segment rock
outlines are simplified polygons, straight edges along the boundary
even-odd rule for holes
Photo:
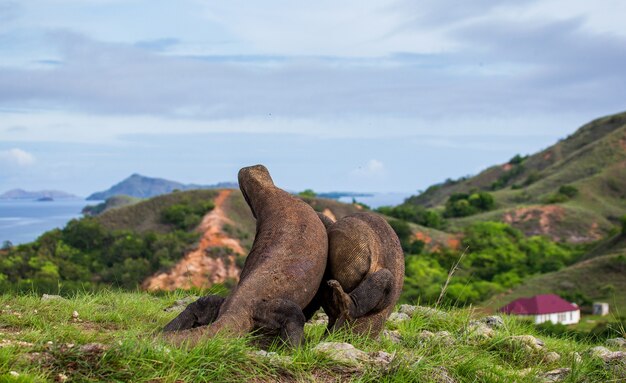
[[[504,322],[501,316],[488,316],[484,318],[480,321],[482,322],[488,326],[488,327],[493,329],[500,328],[504,327]]]
[[[454,344],[455,340],[449,332],[445,331],[440,331],[435,333],[425,330],[418,334],[418,338],[423,341],[428,341],[438,343],[444,346],[450,346]]]
[[[402,336],[400,332],[396,330],[385,330],[387,329],[383,330],[380,336],[381,338],[385,338],[389,339],[392,343],[396,344],[400,344],[402,341]]]
[[[575,364],[579,364],[583,362],[583,360],[581,356],[578,352],[571,352],[569,355],[572,360]]]
[[[28,342],[15,340],[1,339],[0,342],[0,348],[13,346],[26,347],[32,347],[33,345],[32,343]]]
[[[602,346],[598,346],[589,350],[589,352],[592,356],[597,357],[603,360],[604,362],[609,363],[617,361],[622,361],[620,362],[626,363],[626,351],[612,351]]]
[[[608,339],[606,342],[607,345],[614,347],[622,348],[626,348],[626,339],[625,339],[621,337],[617,337],[619,338]]]
[[[332,342],[322,342],[313,348],[313,351],[322,354],[339,363],[356,366],[368,360],[368,356],[365,352],[355,348],[354,346],[348,343]]]
[[[395,312],[390,315],[388,319],[388,323],[393,326],[397,326],[402,323],[406,321],[410,320],[410,316],[408,314],[404,313]]]
[[[90,343],[79,347],[79,352],[87,354],[99,354],[109,349],[109,346],[103,344],[97,343]]]
[[[18,377],[21,375],[18,372],[14,371],[10,371],[9,374],[10,376],[14,377]]]
[[[547,363],[553,363],[559,361],[561,358],[560,354],[556,353],[558,352],[547,352],[543,357],[543,361]]]
[[[43,294],[41,298],[41,301],[45,301],[62,300],[68,300],[58,295],[55,295]]]
[[[420,315],[429,318],[444,319],[449,315],[444,312],[434,308],[423,306],[416,306],[404,304],[400,306],[398,312],[407,315],[412,318],[415,315]]]
[[[491,338],[496,334],[492,327],[489,326],[481,321],[470,321],[466,329],[466,332],[469,338],[487,339]]]
[[[308,323],[312,325],[327,325],[329,320],[328,316],[324,313],[322,312],[318,312],[310,319]]]
[[[68,376],[62,373],[59,373],[55,378],[55,382],[64,382],[68,380]]]
[[[395,354],[391,354],[381,351],[371,353],[367,353],[354,347],[354,346],[348,343],[330,342],[322,342],[312,349],[314,351],[327,357],[340,364],[352,367],[357,370],[361,370],[367,365],[374,366],[380,368],[386,368],[390,365],[394,358]]]
[[[292,364],[292,359],[286,356],[279,355],[275,352],[268,352],[264,350],[259,350],[251,353],[251,356],[257,358],[269,360],[270,364],[279,365],[285,365]]]
[[[179,300],[176,300],[173,305],[170,306],[164,309],[164,311],[169,312],[180,312],[184,310],[189,304],[195,302],[200,297],[196,296],[190,296]]]
[[[544,342],[537,338],[531,335],[521,335],[519,336],[513,336],[509,338],[514,346],[520,347],[530,352],[542,351],[544,347]]]
[[[540,376],[544,382],[560,382],[566,379],[569,374],[570,374],[571,370],[570,368],[560,368],[558,369],[552,370],[542,374]]]

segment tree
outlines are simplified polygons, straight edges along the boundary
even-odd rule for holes
[[[300,197],[307,198],[314,198],[318,195],[311,189],[306,189],[298,194]]]
[[[12,241],[6,240],[4,242],[3,240],[2,247],[0,249],[6,251],[11,250],[13,247]]]

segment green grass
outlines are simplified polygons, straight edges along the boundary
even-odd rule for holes
[[[286,363],[261,358],[253,354],[257,349],[254,336],[234,339],[217,338],[204,340],[194,349],[178,348],[165,342],[159,335],[159,329],[177,314],[162,310],[186,295],[180,292],[157,296],[139,292],[134,293],[106,291],[97,293],[80,293],[65,300],[43,301],[36,295],[0,295],[0,340],[29,342],[21,345],[0,347],[0,381],[17,382],[52,381],[62,373],[74,382],[124,381],[143,382],[241,382],[349,381],[368,382],[423,382],[436,381],[442,370],[458,382],[536,382],[538,375],[558,367],[573,368],[566,382],[591,381],[610,381],[617,377],[594,360],[585,358],[583,363],[574,363],[571,352],[583,353],[593,345],[542,336],[548,350],[558,352],[563,357],[557,362],[545,363],[540,354],[527,354],[515,349],[511,335],[535,334],[532,326],[505,316],[505,325],[490,339],[476,338],[465,331],[468,322],[477,314],[470,309],[445,310],[439,315],[417,314],[409,321],[401,323],[398,328],[403,338],[399,345],[385,338],[379,340],[355,336],[342,332],[326,336],[323,325],[306,325],[306,345],[297,349],[290,349],[275,343],[268,349],[287,359]],[[396,355],[389,369],[369,367],[359,372],[350,371],[324,356],[315,352],[312,348],[322,341],[348,342],[366,352],[385,351]],[[432,332],[448,331],[451,343],[443,342],[441,337],[423,338],[425,329]],[[103,352],[81,352],[81,345],[97,343],[107,346]],[[72,319],[72,311],[78,311],[80,322]],[[19,377],[13,377],[8,371],[18,372]]]

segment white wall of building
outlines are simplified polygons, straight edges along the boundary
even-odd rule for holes
[[[580,319],[580,310],[571,311],[567,312],[546,314],[535,315],[535,323],[538,324],[550,321],[555,324],[560,323],[565,325],[574,324],[578,323]]]

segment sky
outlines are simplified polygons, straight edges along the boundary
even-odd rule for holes
[[[235,180],[239,167],[260,163],[267,165],[277,185],[289,190],[397,192],[415,193],[435,183],[475,173],[491,165],[507,162],[513,155],[533,153],[554,143],[594,118],[626,110],[626,2],[619,0],[504,0],[320,1],[90,0],[0,0],[0,192],[19,187],[29,190],[58,189],[84,196],[107,188],[133,173],[202,185]]]

